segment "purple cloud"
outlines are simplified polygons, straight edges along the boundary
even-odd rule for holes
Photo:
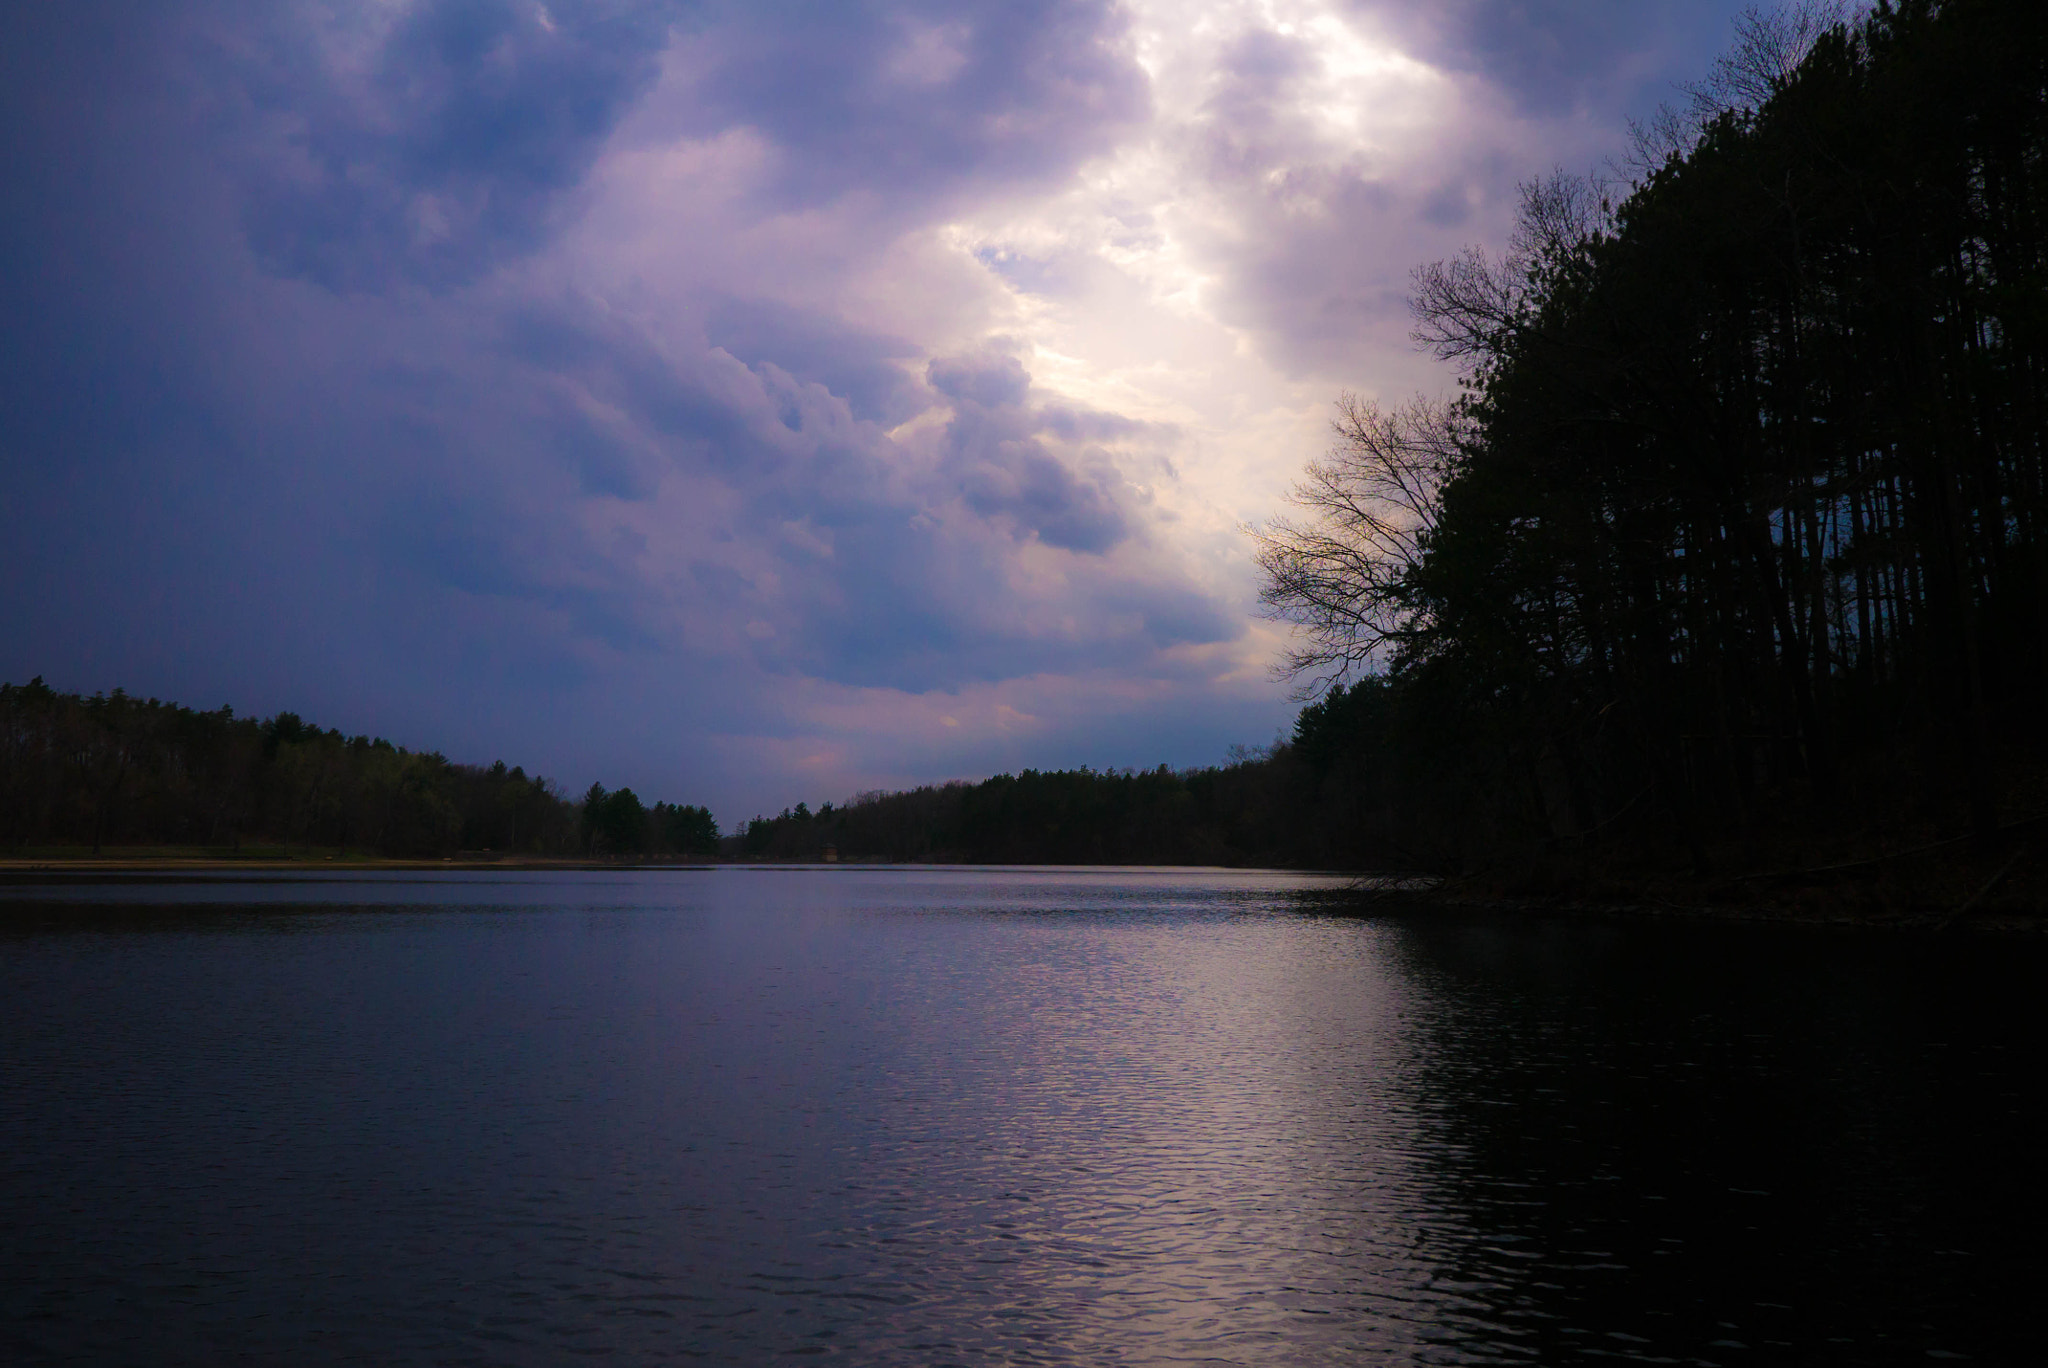
[[[1722,33],[1688,6],[1207,6],[1200,26],[1141,3],[682,5],[624,0],[203,1],[167,9],[82,0],[9,8],[0,37],[0,399],[0,676],[301,712],[331,724],[718,807],[726,818],[870,786],[1034,764],[1202,762],[1287,720],[1233,524],[1268,503],[1321,441],[1322,406],[1340,384],[1414,384],[1402,306],[1408,267],[1498,230],[1516,178],[1618,146],[1621,120],[1704,68]]]
[[[224,41],[205,57],[225,96],[241,95],[257,146],[244,165],[245,221],[251,246],[268,266],[336,288],[378,290],[402,280],[443,288],[470,281],[507,256],[530,250],[545,239],[561,197],[579,183],[623,110],[653,82],[678,5],[611,0],[543,5],[521,0],[428,0],[387,12],[290,5],[249,24],[231,10],[212,26]]]
[[[778,169],[762,192],[780,207],[811,204],[849,194],[885,194],[920,202],[967,188],[1041,184],[1063,176],[1088,154],[1106,149],[1146,111],[1146,83],[1124,42],[1124,22],[1118,6],[1101,0],[984,0],[980,2],[746,6],[684,47],[690,73],[666,103],[666,130],[697,137],[740,125],[758,130],[778,149]]]

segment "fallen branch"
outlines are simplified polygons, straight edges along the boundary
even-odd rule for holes
[[[1718,886],[1724,886],[1756,880],[1801,878],[1868,868],[1891,861],[1921,855],[1977,839],[1973,833],[1898,851],[1888,852],[1862,860],[1798,870],[1765,871],[1736,876],[1722,880]],[[2048,813],[2042,813],[1997,827],[1997,834],[2002,836],[2048,821]]]
[[[2023,847],[2014,852],[1999,868],[1974,894],[1934,927],[1937,932],[1946,931],[1981,903],[2006,876],[2027,852],[2027,848]]]
[[[1647,784],[1619,808],[1583,831],[1575,833],[1566,839],[1582,840],[1598,832],[1631,810],[1637,802],[1654,788],[1654,782]]]

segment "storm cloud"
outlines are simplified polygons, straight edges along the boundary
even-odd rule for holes
[[[1406,345],[1405,280],[1414,263],[1504,235],[1517,180],[1619,150],[1624,126],[1710,63],[1730,10],[1692,5],[1104,4],[686,4],[628,0],[251,0],[156,6],[11,6],[0,30],[0,554],[0,676],[306,714],[330,725],[715,806],[728,821],[788,802],[1021,765],[1202,763],[1288,718],[1237,524],[1269,509],[1321,436],[1339,387],[1398,395],[1442,379]]]

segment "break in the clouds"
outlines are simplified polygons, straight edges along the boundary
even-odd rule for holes
[[[1680,3],[1297,3],[683,4],[628,0],[202,0],[170,7],[81,1],[10,7],[0,33],[0,575],[0,675],[306,713],[330,724],[714,805],[726,819],[860,789],[1030,765],[1201,763],[1287,719],[1238,523],[1269,511],[1321,435],[1339,388],[1396,396],[1443,382],[1407,345],[1406,280],[1415,263],[1504,236],[1517,180],[1618,151],[1625,126],[1705,68],[1727,35],[1728,7]]]

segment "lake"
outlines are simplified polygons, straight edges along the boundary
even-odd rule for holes
[[[834,868],[13,880],[0,896],[0,1359],[16,1364],[358,1364],[760,1363],[795,1354],[865,1364],[1897,1363],[2034,1361],[2044,1264],[2043,945],[2032,939],[1559,920],[1507,915],[1362,913],[1340,878],[1231,871]]]

